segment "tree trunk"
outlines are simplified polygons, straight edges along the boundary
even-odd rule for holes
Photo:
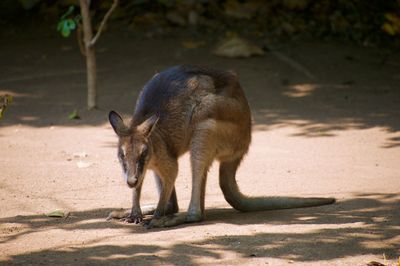
[[[87,83],[88,89],[87,94],[87,105],[88,109],[91,109],[96,108],[97,104],[97,96],[96,89],[97,91],[96,82],[96,62],[95,51],[94,47],[91,47],[86,49],[86,54],[87,76]]]
[[[87,105],[88,109],[92,109],[96,107],[97,102],[96,89],[96,62],[95,49],[91,42],[93,37],[93,33],[92,29],[90,16],[89,7],[90,0],[80,0],[81,13],[82,17],[83,29],[84,41],[86,61],[87,73],[87,84],[88,88],[87,101]]]

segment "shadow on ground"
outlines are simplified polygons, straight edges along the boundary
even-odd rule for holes
[[[94,241],[78,246],[70,246],[66,249],[50,249],[24,254],[16,255],[6,261],[0,262],[2,266],[16,263],[53,264],[68,264],[77,263],[87,265],[103,263],[108,265],[133,263],[137,264],[156,265],[161,263],[176,264],[175,258],[179,255],[181,265],[197,265],[195,259],[199,256],[217,260],[221,258],[217,250],[232,252],[243,258],[271,258],[290,259],[300,262],[329,260],[367,254],[373,254],[380,257],[384,253],[389,260],[397,258],[400,247],[398,240],[400,219],[398,215],[400,208],[400,200],[397,194],[364,194],[357,196],[353,199],[342,201],[334,205],[312,208],[252,213],[240,213],[230,209],[207,210],[207,219],[204,223],[184,225],[174,228],[148,230],[138,225],[128,225],[117,222],[107,222],[103,219],[111,209],[97,209],[73,213],[69,218],[59,220],[39,215],[10,217],[0,219],[0,224],[16,224],[23,225],[25,230],[19,233],[10,231],[10,235],[2,237],[1,242],[6,243],[36,232],[54,229],[68,230],[77,234],[79,230],[99,230],[109,228],[125,228],[135,234],[144,234],[156,231],[171,230],[179,230],[183,227],[189,226],[195,230],[199,230],[206,225],[219,223],[240,225],[261,224],[267,227],[300,225],[304,228],[309,228],[308,232],[295,232],[285,229],[286,233],[275,233],[255,232],[250,235],[235,235],[213,236],[188,242],[177,242],[168,247],[159,245],[135,244],[124,245],[96,244],[98,242],[104,242],[104,238],[99,237]],[[158,255],[163,250],[165,255]]]

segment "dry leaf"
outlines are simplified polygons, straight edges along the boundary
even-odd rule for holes
[[[81,119],[80,115],[78,114],[78,110],[75,109],[75,110],[68,115],[68,119],[73,120],[77,120]]]
[[[187,41],[183,41],[182,44],[183,47],[189,49],[195,49],[197,48],[205,45],[205,42],[203,41],[193,41],[189,40]]]
[[[83,151],[84,152],[76,152],[72,154],[74,156],[72,157],[80,158],[84,158],[88,157],[88,154],[87,153]]]

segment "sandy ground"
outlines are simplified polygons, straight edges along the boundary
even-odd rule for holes
[[[400,65],[399,56],[391,56],[382,64],[382,54],[378,49],[326,43],[301,43],[275,44],[276,49],[259,58],[243,59],[223,59],[211,55],[212,42],[199,49],[183,49],[178,38],[145,40],[117,34],[104,36],[98,47],[99,85],[99,110],[85,111],[85,67],[73,41],[54,38],[20,38],[0,44],[0,94],[13,94],[14,101],[0,122],[0,265],[20,264],[25,265],[86,265],[95,264],[118,265],[365,265],[372,260],[389,265],[397,265],[400,254]],[[240,213],[230,208],[223,198],[217,182],[217,164],[210,170],[206,198],[207,217],[204,222],[179,226],[175,228],[146,230],[143,226],[104,221],[109,212],[119,208],[130,208],[130,191],[123,181],[116,155],[116,138],[107,121],[107,112],[113,108],[129,117],[139,90],[154,72],[179,63],[206,64],[217,68],[232,69],[238,73],[249,100],[254,118],[253,139],[250,151],[238,174],[239,186],[248,195],[263,195],[329,196],[338,199],[335,205],[301,209],[250,213]],[[191,184],[188,157],[180,159],[180,171],[176,185],[181,211],[186,210],[189,201]],[[142,198],[144,204],[157,202],[152,176],[148,173]],[[43,214],[60,208],[70,214],[66,219],[50,218]],[[77,107],[82,119],[71,121],[66,117]],[[78,168],[78,161],[88,162],[89,168]],[[73,154],[85,152],[88,157],[80,158]]]

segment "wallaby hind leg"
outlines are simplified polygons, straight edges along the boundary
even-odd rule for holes
[[[177,158],[164,158],[163,166],[159,168],[156,172],[161,182],[161,190],[158,204],[156,209],[154,213],[153,219],[156,218],[156,219],[166,215],[167,214],[168,204],[171,200],[171,197],[176,199],[176,193],[173,197],[174,185],[178,171],[178,167]]]
[[[214,159],[215,155],[215,137],[213,137],[213,133],[212,129],[208,130],[202,129],[193,137],[191,145],[191,156],[192,178],[192,190],[191,199],[187,213],[186,222],[196,222],[200,221],[204,219],[204,213],[205,205],[204,207],[206,185],[207,173],[211,164]]]
[[[206,182],[207,172],[211,164],[213,158],[210,152],[208,152],[213,148],[203,150],[195,149],[191,151],[192,177],[192,195],[188,211],[187,213],[178,213],[174,215],[168,215],[168,216],[155,214],[153,220],[148,224],[148,228],[159,227],[165,227],[176,226],[182,224],[186,222],[196,222],[201,221],[204,217],[204,209],[205,187]],[[173,201],[173,197],[172,191],[169,202]],[[162,184],[162,190],[164,194],[165,189],[164,184]],[[161,181],[165,180],[161,176]],[[160,201],[161,203],[162,194],[160,197]],[[158,210],[158,206],[156,212],[156,214]]]
[[[170,198],[168,201],[166,210],[166,214],[173,214],[178,212],[179,211],[179,207],[178,205],[176,191],[174,186]],[[156,183],[159,196],[160,198],[163,188],[161,179],[155,172],[154,174],[154,175]],[[154,212],[155,208],[155,205],[154,208],[153,212]],[[152,214],[153,213],[148,213],[148,214]]]
[[[207,172],[209,167],[196,166],[195,169],[199,169],[198,171],[194,170],[193,172],[192,185],[192,194],[191,199],[187,213],[186,222],[196,222],[200,221],[204,219],[204,212],[205,208],[204,204]]]

